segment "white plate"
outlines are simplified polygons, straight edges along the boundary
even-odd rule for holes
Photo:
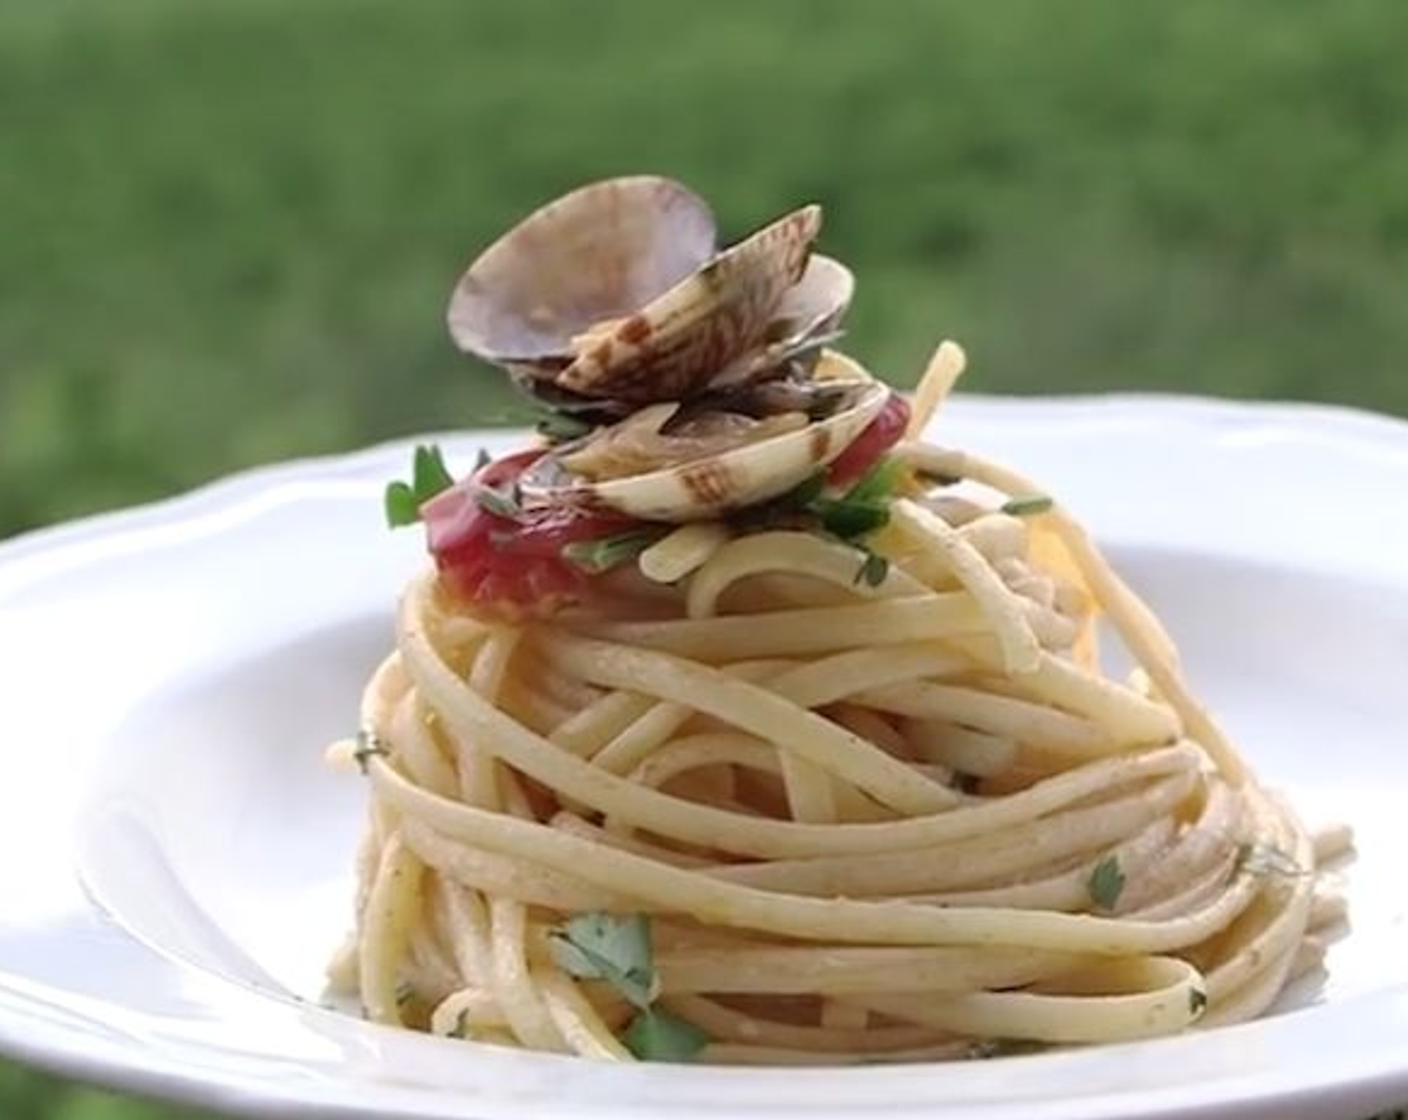
[[[794,1071],[610,1066],[430,1039],[364,1024],[319,1006],[321,965],[349,920],[350,861],[364,794],[358,782],[321,769],[322,745],[350,731],[362,678],[387,646],[392,600],[420,559],[419,533],[388,534],[380,524],[379,489],[408,464],[406,445],[253,472],[166,503],[32,535],[0,546],[0,759],[0,1048],[74,1076],[255,1114],[448,1117],[945,1117],[949,1120],[1242,1115],[1355,1118],[1408,1099],[1408,962],[1400,823],[1408,790],[1408,424],[1330,409],[1125,398],[1064,401],[958,400],[942,418],[944,438],[1021,464],[1080,509],[1181,639],[1191,676],[1268,779],[1287,788],[1310,817],[1353,820],[1362,853],[1348,875],[1354,929],[1331,949],[1329,981],[1293,994],[1282,1014],[1254,1024],[1137,1045],[954,1065]],[[467,462],[481,439],[451,439],[452,462]]]

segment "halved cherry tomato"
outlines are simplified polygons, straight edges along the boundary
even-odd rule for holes
[[[857,480],[902,438],[910,418],[910,406],[901,394],[892,392],[881,410],[853,442],[831,464],[827,476],[828,484],[844,485]]]
[[[544,452],[534,449],[494,461],[425,504],[421,511],[426,526],[429,549],[447,586],[461,598],[477,603],[549,609],[579,592],[588,576],[562,556],[563,546],[574,542],[597,539],[623,531],[632,523],[624,517],[592,513],[564,506],[523,511],[518,518],[503,517],[481,506],[478,495],[483,488],[505,488]]]

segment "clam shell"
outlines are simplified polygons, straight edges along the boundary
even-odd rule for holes
[[[640,519],[677,523],[711,518],[773,499],[792,489],[837,458],[879,413],[892,390],[872,378],[858,363],[837,351],[823,351],[815,375],[819,379],[856,384],[858,397],[853,405],[807,427],[726,452],[643,474],[594,483],[572,478],[559,468],[555,476],[531,470],[520,483],[525,501],[567,502],[615,510]],[[555,456],[547,456],[542,462],[551,464]]]
[[[600,322],[628,317],[706,266],[716,250],[714,217],[705,201],[676,181],[654,176],[632,176],[601,181],[578,189],[538,209],[485,250],[467,269],[453,292],[446,317],[456,345],[483,360],[545,377],[569,365],[576,353],[572,340]]]
[[[812,204],[791,213],[741,241],[590,344],[577,359],[554,378],[560,386],[583,395],[641,402],[683,399],[700,390],[726,366],[762,342],[786,295],[801,279],[821,223],[821,208]]]
[[[716,389],[745,383],[777,367],[798,353],[818,348],[835,331],[848,308],[854,292],[855,280],[851,271],[837,260],[813,253],[799,282],[785,294],[767,330],[771,340],[765,346],[747,353],[713,378],[708,387]]]

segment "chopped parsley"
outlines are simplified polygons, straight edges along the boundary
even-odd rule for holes
[[[880,503],[854,502],[847,499],[829,499],[821,498],[813,504],[812,510],[819,518],[823,529],[832,535],[848,541],[866,536],[888,524],[889,512],[888,507]]]
[[[411,482],[397,481],[388,484],[384,494],[384,511],[389,527],[395,528],[417,523],[420,519],[420,509],[427,501],[454,485],[454,480],[445,465],[441,451],[436,445],[418,445],[414,450]]]
[[[847,490],[835,496],[826,495],[827,480],[826,471],[817,471],[778,499],[738,515],[743,522],[754,525],[816,528],[843,541],[854,543],[889,524],[889,504],[909,472],[907,466],[897,457],[884,456]]]
[[[1196,987],[1189,987],[1189,1000],[1190,1014],[1197,1017],[1205,1010],[1209,1001],[1207,994],[1203,989]]]
[[[563,546],[561,553],[563,558],[589,574],[599,574],[613,569],[633,559],[661,538],[664,531],[659,529],[638,529],[599,539],[572,542]]]
[[[570,974],[581,979],[598,979],[607,981],[627,1000],[641,1010],[647,1009],[653,999],[654,968],[648,916],[636,914],[620,917],[604,912],[590,912],[573,916],[563,928],[550,933],[553,954],[558,964]]]
[[[1109,854],[1097,863],[1087,880],[1087,890],[1094,905],[1100,910],[1109,911],[1113,910],[1126,884],[1126,877],[1120,868],[1117,856]]]
[[[575,978],[605,981],[638,1010],[621,1040],[638,1059],[658,1061],[688,1061],[708,1043],[708,1036],[697,1027],[653,1005],[657,989],[649,917],[641,913],[619,916],[604,912],[590,912],[570,917],[564,926],[549,933],[553,955],[559,966]]]
[[[893,496],[905,474],[905,464],[900,459],[890,456],[882,456],[847,492],[844,500],[855,502],[887,502]]]
[[[537,432],[553,444],[572,441],[588,434],[596,427],[589,422],[564,412],[549,411],[540,418],[536,425]]]
[[[1029,495],[1010,499],[1000,507],[1002,513],[1017,517],[1026,517],[1045,513],[1053,508],[1054,502],[1051,497],[1044,495]]]
[[[637,1015],[626,1030],[622,1040],[630,1051],[639,1059],[649,1061],[684,1062],[693,1059],[709,1041],[708,1036],[696,1026],[663,1010],[650,1008]]]
[[[825,487],[826,479],[825,472],[818,470],[780,498],[778,504],[783,507],[805,509],[821,497]]]
[[[864,558],[853,582],[871,587],[877,587],[885,581],[889,573],[889,561],[883,556],[868,550],[864,552]]]
[[[904,463],[895,457],[884,456],[838,498],[821,497],[819,492],[803,507],[818,518],[823,530],[844,540],[853,541],[884,527],[889,521],[889,505],[906,471]]]

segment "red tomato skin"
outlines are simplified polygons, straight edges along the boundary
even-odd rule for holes
[[[881,410],[860,434],[832,463],[828,471],[827,482],[833,485],[845,485],[857,480],[903,437],[910,418],[910,406],[901,394],[892,391]]]
[[[477,496],[486,486],[498,489],[511,484],[543,451],[533,450],[497,459],[424,504],[421,511],[426,528],[428,546],[445,586],[458,598],[501,614],[520,615],[526,611],[546,613],[579,595],[588,577],[575,565],[562,558],[563,545],[608,536],[631,525],[630,519],[565,508],[551,508],[525,511],[521,519],[505,518],[482,507]]]

